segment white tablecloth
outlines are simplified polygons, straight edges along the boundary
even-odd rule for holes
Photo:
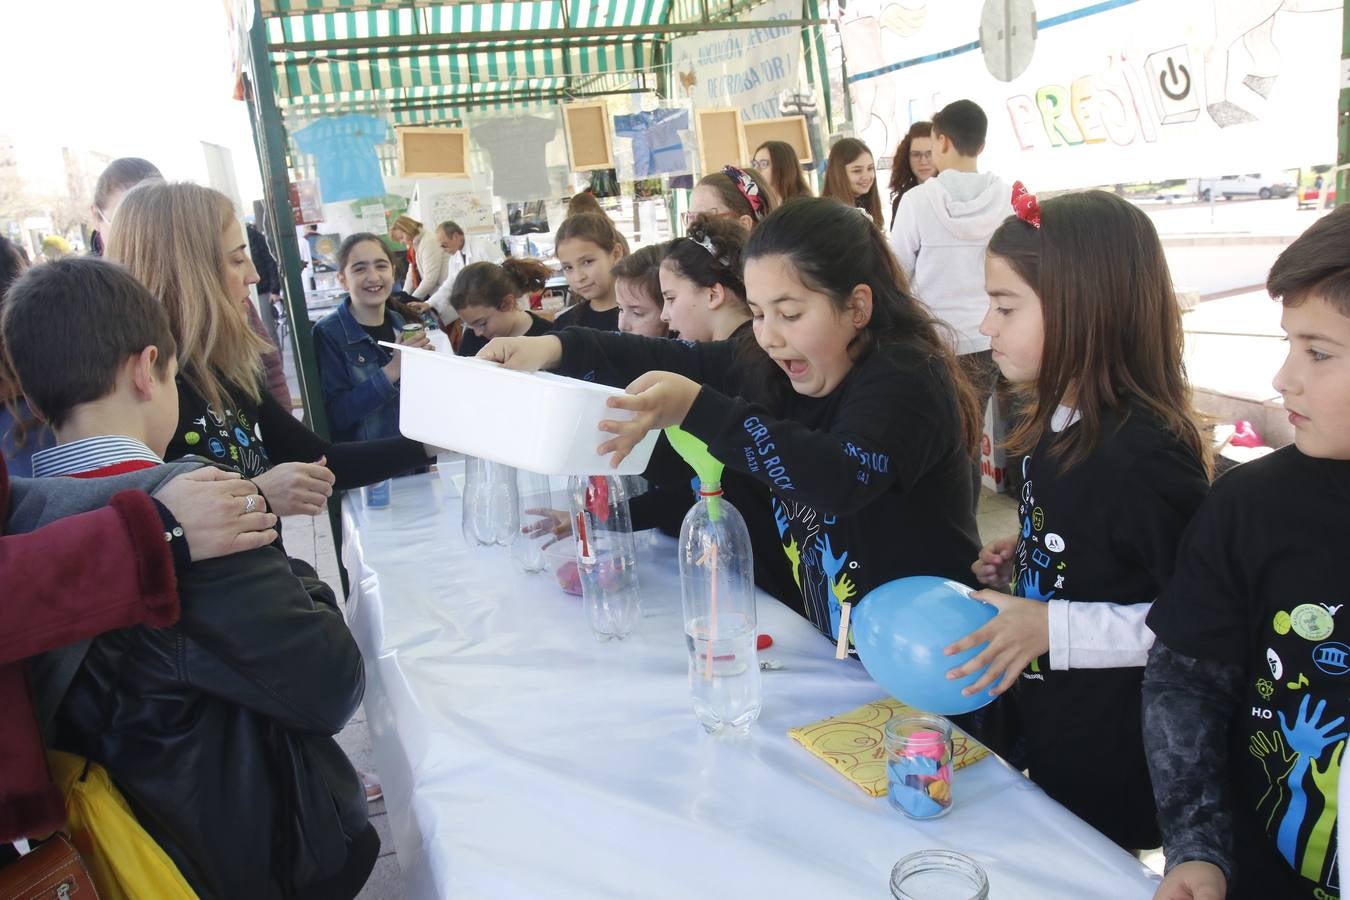
[[[974,856],[989,873],[992,898],[1149,898],[1155,883],[1146,869],[993,756],[955,774],[953,811],[941,820],[913,823],[856,787],[787,737],[787,729],[852,709],[883,695],[857,662],[834,660],[833,647],[802,619],[765,595],[758,604],[759,628],[775,642],[762,656],[784,664],[763,676],[763,713],[747,742],[729,742],[706,737],[695,721],[687,694],[686,655],[673,542],[658,536],[647,540],[639,563],[644,611],[638,633],[623,642],[599,643],[590,633],[576,599],[561,592],[551,573],[524,575],[501,548],[467,548],[460,534],[458,502],[433,474],[395,480],[389,509],[365,509],[356,491],[343,502],[344,560],[353,581],[347,614],[367,664],[366,710],[407,895],[416,898],[889,898],[888,873],[899,857],[923,848],[952,847]]]

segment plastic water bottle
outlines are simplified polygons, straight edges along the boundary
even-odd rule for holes
[[[623,639],[634,630],[640,615],[640,598],[636,566],[636,551],[626,493],[622,478],[606,476],[572,476],[569,481],[569,499],[577,550],[577,566],[583,594],[583,603],[590,628],[600,640]]]
[[[747,528],[740,513],[723,498],[720,483],[700,484],[698,503],[686,514],[681,528],[679,554],[685,628],[689,660],[689,683],[695,715],[709,734],[746,734],[761,712],[761,674],[757,657],[757,627],[752,554]]]
[[[519,517],[520,525],[511,543],[511,555],[514,562],[526,573],[542,572],[547,562],[544,551],[545,546],[553,542],[555,521],[552,514],[555,508],[548,476],[518,469]]]
[[[519,529],[519,514],[517,476],[513,467],[474,457],[466,457],[462,510],[462,527],[465,540],[470,545],[510,545]]]
[[[391,501],[392,479],[385,480],[362,488],[365,505],[369,508],[388,508]]]

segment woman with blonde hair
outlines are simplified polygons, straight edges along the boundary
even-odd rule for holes
[[[435,229],[426,230],[420,222],[406,215],[399,215],[389,232],[391,238],[407,247],[408,269],[403,289],[416,301],[425,302],[435,293],[446,277],[446,256]]]
[[[227,196],[193,184],[149,181],[131,190],[123,200],[107,242],[106,257],[127,267],[165,306],[178,347],[179,424],[166,455],[171,460],[192,453],[238,469],[255,483],[277,515],[318,515],[335,487],[340,490],[377,482],[426,464],[429,453],[424,445],[402,438],[331,444],[304,426],[263,389],[260,354],[269,346],[250,330],[242,308],[257,277],[243,229]]]

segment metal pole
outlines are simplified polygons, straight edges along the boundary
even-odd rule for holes
[[[245,67],[248,74],[245,91],[267,206],[270,210],[269,223],[280,262],[294,360],[303,404],[304,417],[311,428],[324,437],[330,436],[316,362],[295,234],[295,223],[289,203],[289,182],[286,161],[286,134],[277,104],[266,38],[266,22],[258,0],[252,0],[253,18]],[[342,592],[345,596],[349,590],[348,574],[342,563],[341,539],[342,533],[340,495],[336,494],[328,501],[328,514]]]
[[[274,60],[274,64],[318,65],[411,58],[415,59],[428,55],[426,49],[400,50],[385,49],[378,52],[341,52],[333,51],[331,55],[313,55]],[[629,46],[645,42],[637,40],[617,42],[611,39],[591,38],[529,41],[515,45],[508,49],[515,51],[586,49],[605,47]],[[434,55],[446,56],[495,53],[504,49],[460,45],[440,47],[432,51]],[[523,80],[534,76],[519,73],[517,77]]]
[[[301,272],[302,264],[295,238],[295,224],[289,202],[289,181],[286,160],[286,135],[275,97],[271,68],[267,63],[265,21],[260,9],[255,9],[254,23],[249,36],[250,48],[246,97],[249,107],[259,165],[262,171],[264,193],[270,213],[269,220],[280,260],[285,286],[285,298],[295,361],[307,425],[326,438],[329,433],[319,380]]]
[[[1340,72],[1339,116],[1338,123],[1338,168],[1335,176],[1337,206],[1345,198],[1350,179],[1347,174],[1350,163],[1350,4],[1346,4],[1343,13],[1343,43]],[[1319,197],[1324,207],[1326,205],[1323,197]]]
[[[669,24],[610,26],[573,31],[551,29],[535,30],[474,32],[467,38],[471,46],[496,42],[516,43],[529,41],[575,38],[580,34],[587,36],[651,36],[657,40],[666,35],[682,35],[710,31],[752,30],[763,28],[795,28],[831,24],[829,19],[814,18],[789,20],[721,21]],[[438,45],[450,45],[465,48],[467,36],[448,34],[409,34],[333,40],[293,41],[272,45],[270,51],[301,53],[337,51],[346,49],[361,50],[386,47],[417,46],[428,52],[438,52]],[[500,51],[502,47],[481,47],[484,52]]]

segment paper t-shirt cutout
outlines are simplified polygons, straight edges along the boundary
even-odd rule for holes
[[[376,150],[377,146],[386,142],[387,127],[382,119],[367,115],[345,115],[318,119],[292,135],[301,152],[315,157],[322,200],[326,203],[385,195],[384,183]]]
[[[634,177],[647,178],[662,175],[687,173],[691,170],[679,132],[690,129],[688,110],[678,109],[662,109],[614,117],[616,137],[633,139]]]
[[[555,138],[558,127],[557,120],[535,116],[521,116],[512,118],[496,118],[472,124],[470,131],[472,139],[489,154],[493,175],[493,193],[505,201],[527,201],[547,198],[553,193],[547,171],[545,146]]]

